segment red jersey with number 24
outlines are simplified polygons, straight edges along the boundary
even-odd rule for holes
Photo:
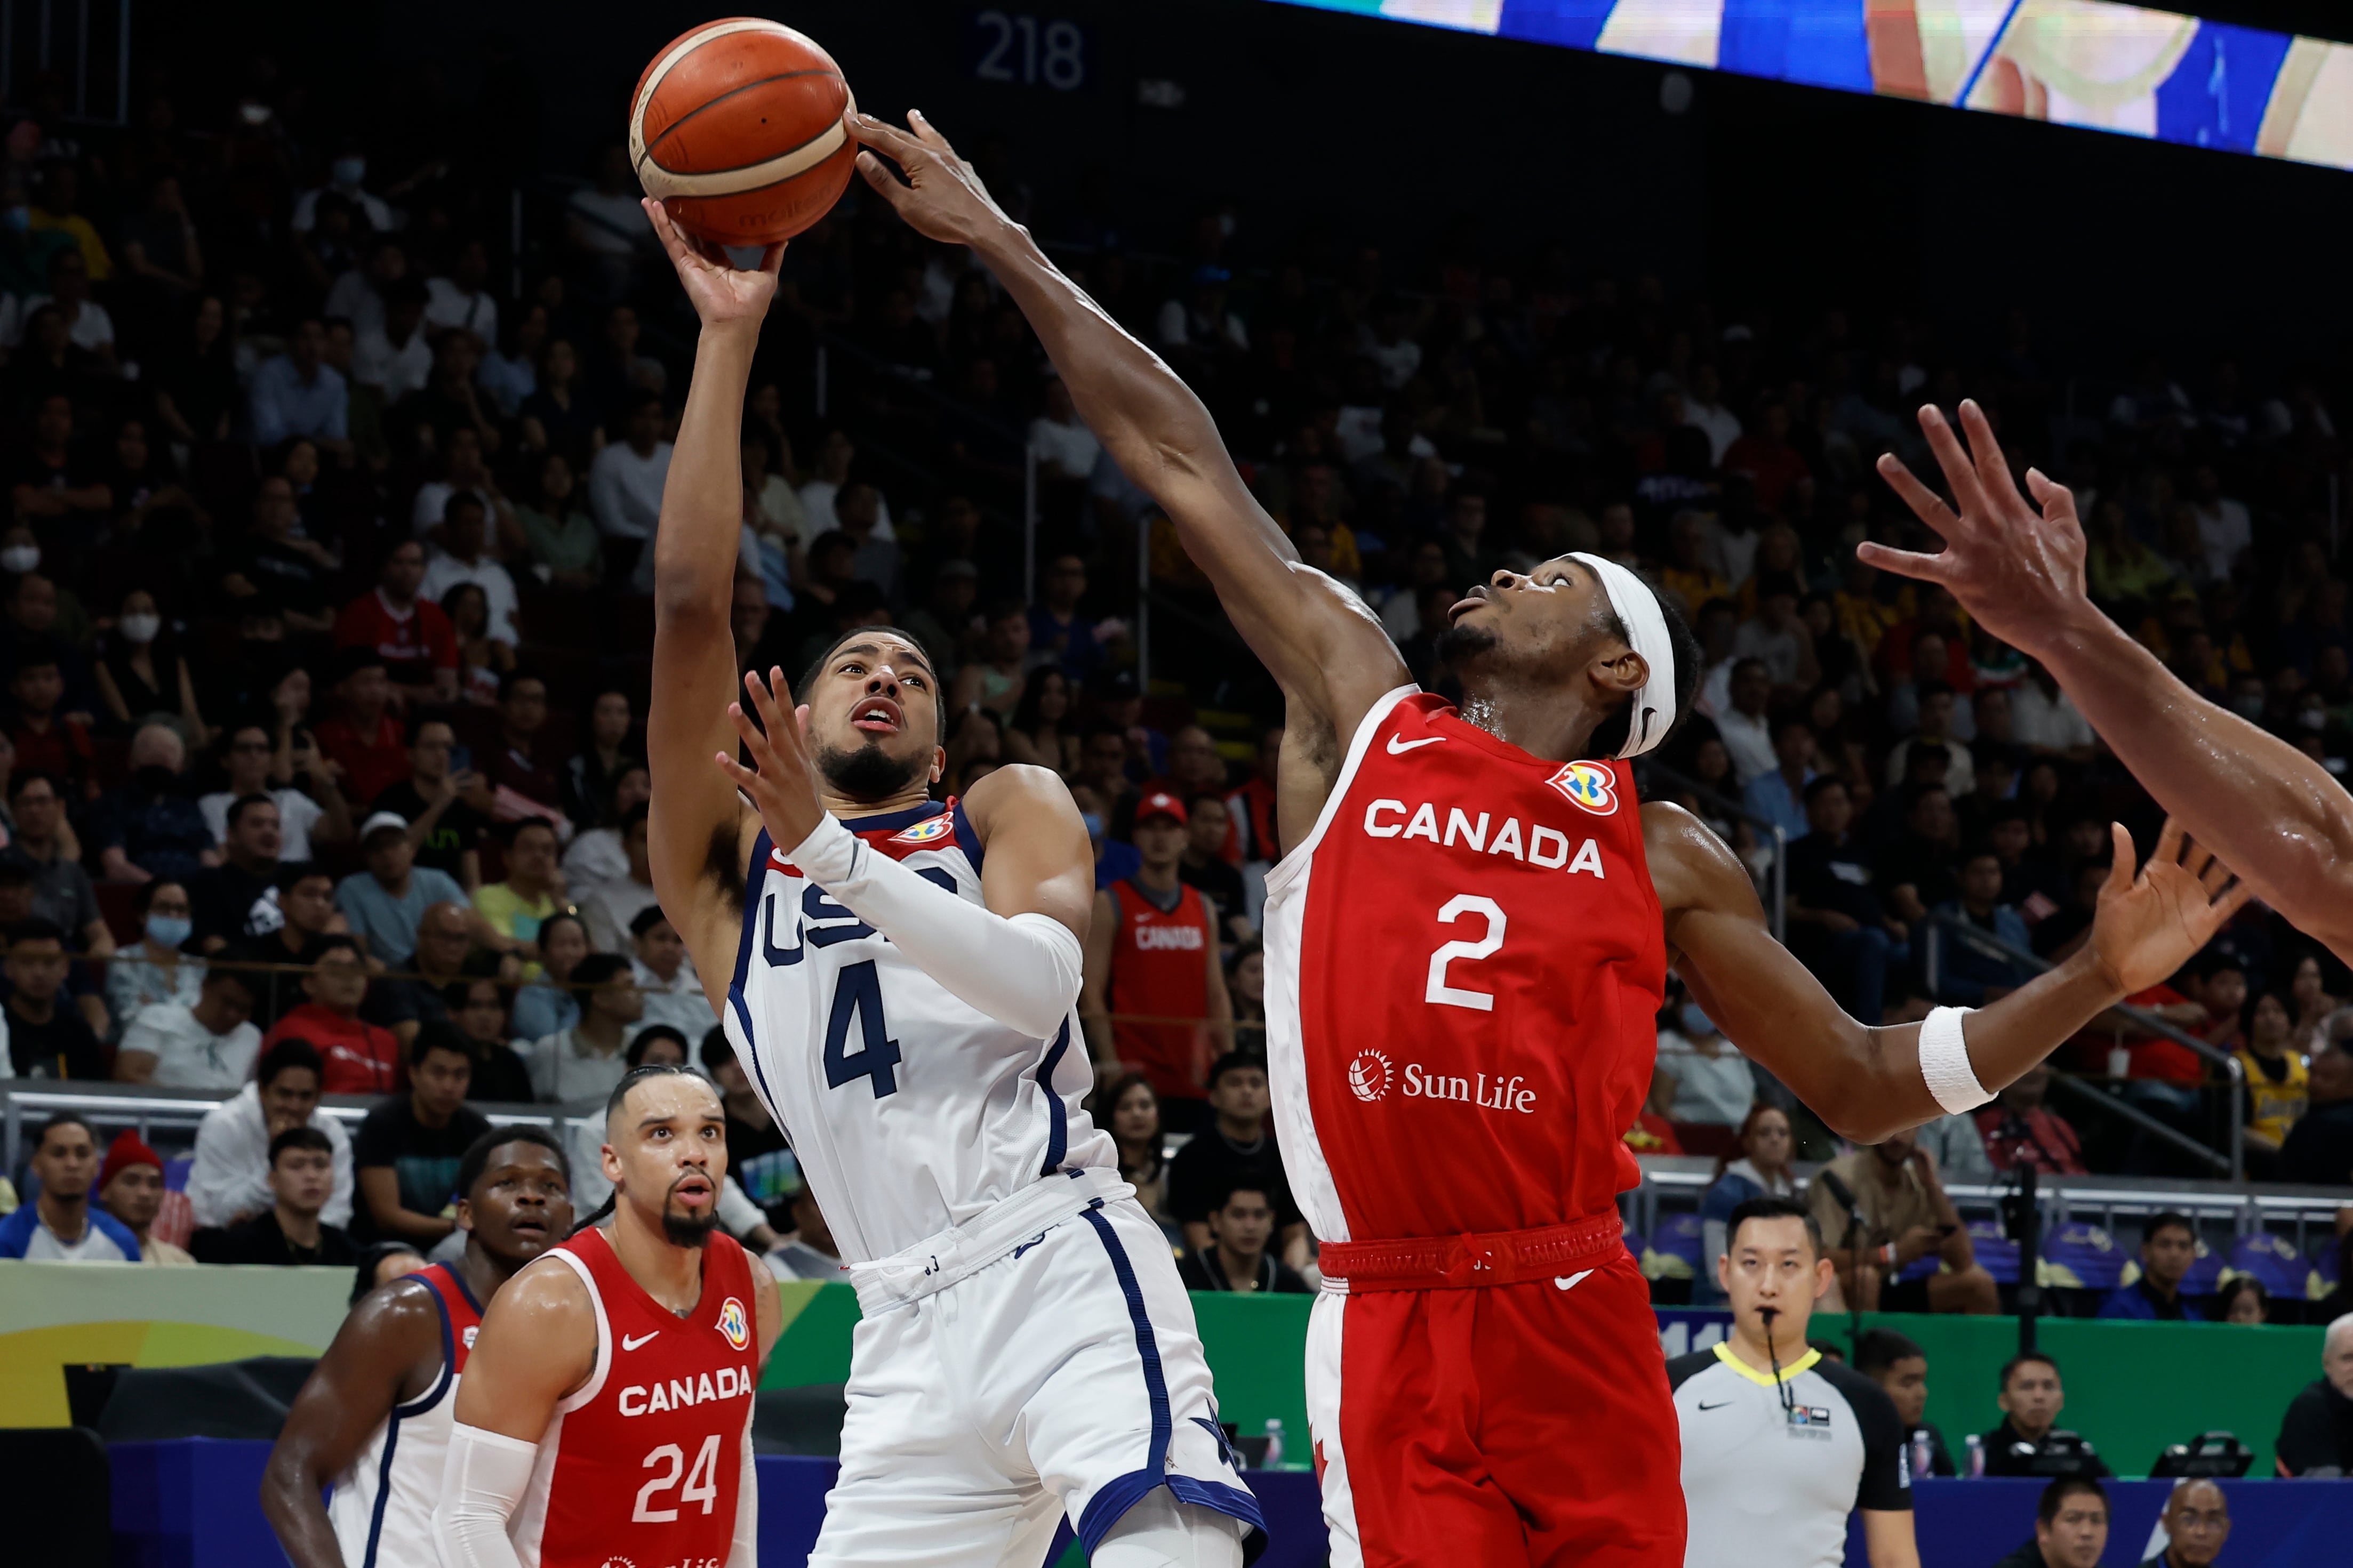
[[[1604,1212],[1640,1175],[1621,1140],[1650,1087],[1666,963],[1661,908],[1648,871],[1639,805],[1625,763],[1544,761],[1468,723],[1441,698],[1403,687],[1377,701],[1353,736],[1341,773],[1313,833],[1270,873],[1264,920],[1271,1089],[1288,1177],[1314,1233],[1327,1240],[1375,1241],[1551,1226]]]
[[[748,1255],[732,1237],[714,1232],[704,1247],[702,1295],[693,1311],[681,1317],[657,1302],[627,1272],[601,1227],[591,1227],[554,1250],[587,1285],[596,1308],[599,1344],[590,1381],[564,1401],[542,1442],[531,1485],[510,1531],[524,1568],[606,1568],[617,1562],[641,1568],[723,1568],[731,1552],[758,1362],[755,1295]]]

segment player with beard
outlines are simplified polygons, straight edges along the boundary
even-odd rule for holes
[[[1059,776],[1038,767],[1000,768],[959,800],[930,797],[944,766],[940,683],[920,642],[885,627],[849,631],[790,687],[781,668],[738,677],[729,620],[741,518],[740,431],[747,372],[776,282],[776,254],[751,271],[685,239],[652,202],[646,209],[703,322],[654,546],[656,599],[649,848],[657,894],[690,949],[739,1061],[795,1153],[860,1295],[840,1468],[811,1564],[1043,1560],[1060,1518],[1069,1518],[1097,1568],[1238,1565],[1261,1517],[1224,1439],[1193,1314],[1165,1240],[1118,1173],[1116,1145],[1081,1109],[1093,1079],[1075,1012],[1093,894],[1093,859],[1085,824]]]
[[[681,1065],[635,1068],[608,1097],[601,1164],[614,1189],[607,1205],[546,1257],[521,1270],[485,1314],[459,1394],[433,1524],[444,1568],[594,1568],[613,1561],[752,1568],[756,1561],[756,1494],[749,1432],[754,1387],[782,1321],[773,1276],[718,1226],[717,1198],[726,1170],[723,1105],[711,1083]]]
[[[1629,760],[1662,743],[1688,703],[1699,671],[1693,638],[1649,585],[1613,562],[1578,553],[1473,586],[1451,610],[1444,650],[1466,693],[1461,710],[1416,689],[1379,620],[1345,587],[1307,564],[1242,482],[1203,405],[1171,371],[1063,277],[920,115],[909,133],[853,114],[861,175],[926,238],[971,247],[1029,318],[1093,434],[1164,512],[1287,699],[1277,801],[1285,858],[1267,879],[1267,1027],[1279,1136],[1296,1197],[1320,1238],[1325,1283],[1311,1322],[1307,1398],[1336,1564],[1461,1561],[1670,1567],[1684,1561],[1676,1427],[1646,1285],[1623,1246],[1615,1198],[1640,1178],[1621,1139],[1650,1085],[1664,973],[1672,963],[1723,1031],[1841,1132],[1863,1142],[1983,1102],[2112,1002],[2173,972],[2238,905],[2226,871],[2168,831],[2137,881],[2124,829],[2090,943],[2070,962],[1981,1011],[1890,1027],[1849,1018],[1770,931],[1746,869],[1687,812],[1636,799]]]
[[[297,1395],[265,1471],[261,1504],[293,1568],[439,1568],[430,1524],[453,1421],[454,1392],[466,1370],[483,1309],[515,1274],[570,1232],[574,1221],[567,1160],[554,1137],[528,1125],[487,1131],[464,1152],[459,1171],[457,1224],[467,1242],[457,1262],[429,1267],[379,1288],[357,1303]]]

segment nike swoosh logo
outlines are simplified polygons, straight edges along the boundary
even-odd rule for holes
[[[642,1336],[635,1337],[624,1336],[621,1341],[621,1348],[626,1352],[634,1350],[656,1338],[661,1331],[654,1331]]]
[[[1393,735],[1387,741],[1387,751],[1392,755],[1404,753],[1419,747],[1440,742],[1446,737],[1429,737],[1407,742],[1398,736]]]
[[[1590,1268],[1567,1277],[1555,1277],[1554,1282],[1558,1289],[1565,1291],[1571,1289],[1592,1273]]]
[[[1701,1403],[1695,1407],[1700,1411],[1704,1412],[1726,1407],[1734,1402],[1728,1401],[1714,1404]]]

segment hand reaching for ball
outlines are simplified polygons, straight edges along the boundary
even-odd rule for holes
[[[941,243],[972,245],[988,229],[1012,222],[993,199],[969,162],[962,159],[941,133],[917,110],[909,110],[910,131],[902,131],[871,116],[851,112],[843,121],[850,136],[864,146],[857,157],[857,171],[918,233]],[[881,156],[897,164],[905,180],[892,175]]]
[[[724,249],[713,243],[687,235],[676,226],[659,202],[648,197],[640,203],[706,329],[732,326],[759,327],[775,296],[785,242],[766,246],[757,269],[738,268],[731,263]]]

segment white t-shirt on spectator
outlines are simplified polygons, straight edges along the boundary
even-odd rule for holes
[[[285,787],[263,791],[278,805],[281,822],[280,864],[308,861],[311,858],[311,828],[326,815],[321,805],[299,789]],[[199,797],[198,807],[216,842],[225,847],[227,836],[227,813],[238,796],[224,790]]]
[[[1891,788],[1900,785],[1905,777],[1913,747],[1920,743],[1941,743],[1947,752],[1947,766],[1945,783],[1948,793],[1956,800],[1974,790],[1976,781],[1973,756],[1968,747],[1957,738],[1949,736],[1940,742],[1925,742],[1918,737],[1906,738],[1892,748],[1888,758],[1886,782]]]
[[[394,345],[381,324],[356,335],[353,356],[353,380],[380,388],[387,406],[425,385],[433,367],[433,353],[421,324],[403,344]]]
[[[487,601],[486,630],[489,637],[518,647],[522,639],[516,618],[517,593],[512,577],[501,564],[484,557],[470,564],[445,552],[436,551],[427,564],[419,595],[438,605],[452,587],[468,582],[481,587]]]
[[[1677,1089],[1668,1114],[1672,1122],[1736,1127],[1745,1119],[1756,1098],[1756,1080],[1746,1058],[1727,1041],[1718,1037],[1715,1056],[1704,1055],[1693,1041],[1676,1029],[1662,1029],[1658,1034],[1657,1060],[1659,1068],[1672,1077]]]
[[[640,960],[631,957],[632,970],[644,999],[644,1012],[636,1028],[661,1023],[680,1029],[686,1036],[693,1051],[711,1026],[712,1014],[710,1005],[691,958],[682,958],[677,973],[666,984]]]
[[[1740,420],[1727,408],[1719,404],[1711,407],[1686,397],[1684,425],[1704,430],[1709,438],[1711,447],[1711,466],[1720,466],[1725,452],[1740,437],[1743,429]]]
[[[322,317],[330,320],[340,318],[349,321],[355,335],[382,327],[385,318],[383,300],[368,276],[356,267],[339,275],[328,289],[322,309]]]
[[[2095,732],[2063,690],[2054,699],[2045,696],[2038,681],[2027,680],[2011,692],[2012,740],[2020,745],[2064,752],[2092,745]]]
[[[275,1200],[268,1184],[269,1131],[258,1085],[248,1080],[228,1100],[206,1112],[197,1131],[194,1162],[185,1188],[197,1226],[227,1226],[237,1213],[269,1208]],[[338,1118],[315,1110],[307,1124],[326,1135],[332,1146],[333,1188],[320,1217],[328,1225],[348,1226],[352,1213],[354,1178],[349,1133]]]
[[[1741,622],[1736,629],[1734,648],[1735,662],[1754,657],[1764,663],[1773,682],[1778,686],[1789,686],[1797,680],[1802,649],[1795,628],[1774,629],[1759,617]]]
[[[261,1034],[251,1023],[241,1023],[223,1036],[207,1029],[187,1005],[175,1003],[157,1003],[144,1007],[124,1031],[119,1048],[121,1052],[146,1052],[157,1058],[151,1082],[154,1087],[235,1091],[246,1081],[260,1046]]]
[[[2242,502],[2221,497],[2210,509],[2202,503],[2192,503],[2207,571],[2215,582],[2227,582],[2237,561],[2253,544],[2250,513]]]
[[[595,253],[620,257],[633,256],[642,243],[651,238],[651,226],[636,195],[626,192],[607,195],[590,187],[574,193],[568,205],[584,220],[574,226],[583,247]]]
[[[465,329],[487,346],[496,345],[499,316],[497,300],[487,291],[466,292],[448,278],[436,277],[427,280],[428,297],[425,311],[425,321],[432,329]]]
[[[1091,475],[1102,447],[1088,426],[1074,419],[1065,426],[1041,416],[1032,421],[1029,429],[1029,444],[1043,463],[1050,463],[1070,478],[1083,479]]]
[[[95,301],[87,300],[81,304],[79,315],[69,324],[69,338],[75,345],[87,351],[96,352],[112,345],[116,342],[113,323],[106,309]],[[54,302],[48,295],[26,297],[16,318],[16,336],[12,336],[9,346],[16,346],[16,336],[21,336],[22,325],[38,308]]]
[[[617,441],[608,444],[595,458],[589,476],[590,506],[601,531],[609,537],[651,540],[655,532],[672,447],[668,441],[658,442],[650,455],[641,457],[628,442]]]
[[[1363,352],[1378,367],[1384,386],[1393,391],[1401,388],[1411,380],[1421,365],[1423,354],[1420,345],[1410,338],[1400,338],[1396,343],[1384,345],[1376,341],[1367,343]]]
[[[575,901],[584,902],[596,889],[605,883],[628,879],[628,862],[620,830],[616,827],[597,827],[578,834],[563,855],[562,867],[568,889]]]
[[[1768,719],[1762,715],[1752,718],[1728,704],[1715,715],[1716,725],[1735,767],[1736,776],[1744,787],[1754,779],[1777,769],[1778,762],[1771,743]]]
[[[372,228],[378,234],[387,233],[402,226],[395,209],[382,199],[364,190],[354,193],[338,189],[338,193],[362,210]],[[308,233],[315,225],[316,203],[330,186],[305,191],[298,197],[290,219],[290,226],[294,233]]]
[[[628,953],[632,946],[631,925],[643,910],[659,902],[651,886],[636,882],[628,876],[625,859],[621,876],[593,885],[585,894],[577,895],[582,919],[596,951]]]

